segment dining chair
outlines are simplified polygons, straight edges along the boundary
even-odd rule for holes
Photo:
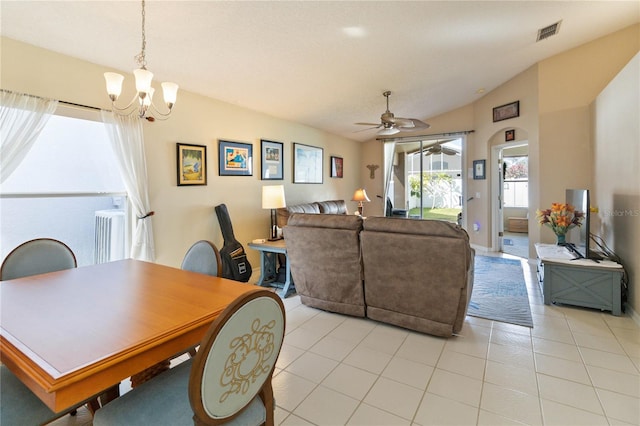
[[[49,238],[38,238],[23,243],[11,251],[4,260],[0,269],[0,280],[9,280],[39,274],[78,267],[75,255],[71,249],[63,242]]]
[[[0,384],[1,388],[0,397],[0,425],[38,425],[50,422],[60,416],[52,411],[33,393],[4,365],[0,365]]]
[[[279,296],[266,289],[256,289],[242,295],[229,305],[211,325],[201,342],[200,349],[196,356],[157,376],[102,407],[94,415],[93,426],[132,425],[212,425],[274,425],[274,399],[272,385],[272,376],[283,341],[286,321],[284,306]]]
[[[211,241],[201,240],[192,245],[186,253],[182,262],[181,269],[204,274],[220,277],[222,272],[221,256],[217,248]]]

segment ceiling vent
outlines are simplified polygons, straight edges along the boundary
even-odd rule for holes
[[[558,22],[538,30],[537,39],[536,41],[538,42],[546,39],[557,34],[559,32],[559,28],[562,21],[558,21]]]

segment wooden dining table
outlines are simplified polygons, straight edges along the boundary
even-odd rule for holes
[[[256,286],[142,261],[128,259],[0,282],[0,357],[2,362],[54,412],[61,412],[91,399],[125,379],[198,344],[213,321],[233,300]]]

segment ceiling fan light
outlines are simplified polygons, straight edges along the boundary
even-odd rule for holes
[[[378,133],[380,135],[386,136],[395,134],[400,132],[397,128],[393,127],[388,127],[390,128],[385,128],[380,130]]]

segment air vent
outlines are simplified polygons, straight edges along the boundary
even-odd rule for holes
[[[538,31],[537,38],[537,42],[544,40],[548,38],[557,34],[558,34],[560,25],[562,21],[558,21],[558,22],[543,28]]]

